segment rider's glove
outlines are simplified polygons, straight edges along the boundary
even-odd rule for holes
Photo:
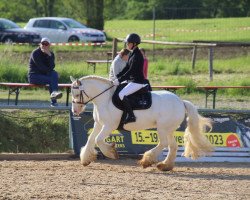
[[[113,85],[117,86],[121,83],[117,80],[119,79],[115,79],[113,82],[112,80],[113,84]]]

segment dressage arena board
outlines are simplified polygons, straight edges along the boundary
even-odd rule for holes
[[[213,129],[210,133],[206,133],[206,136],[215,147],[215,151],[208,157],[202,157],[197,160],[193,160],[182,157],[184,140],[183,141],[183,136],[186,125],[184,121],[175,133],[175,138],[179,147],[176,162],[250,162],[250,111],[221,111],[211,110],[209,113],[207,110],[199,111],[204,116],[213,119]],[[107,142],[115,142],[119,154],[134,155],[139,155],[152,148],[158,143],[158,135],[156,129],[152,129],[148,130],[141,130],[129,132],[130,131],[113,131],[109,138],[106,139]],[[71,145],[77,155],[79,155],[81,147],[85,145],[88,135],[90,134],[93,127],[92,111],[88,111],[77,117],[73,116],[70,112],[70,131],[71,129],[70,137]],[[164,149],[162,153],[159,157],[159,160],[163,160],[167,154],[167,149]]]

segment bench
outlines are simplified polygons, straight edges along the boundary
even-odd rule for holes
[[[41,85],[26,83],[2,83],[4,82],[0,83],[0,86],[5,87],[6,87],[9,89],[8,96],[8,104],[9,106],[10,99],[10,95],[14,93],[15,93],[15,105],[19,104],[18,103],[18,100],[21,88],[40,88],[44,87],[48,88],[50,86],[46,85]],[[182,88],[186,88],[186,86],[152,86],[152,89],[162,89],[170,91],[174,93],[177,92],[175,91]],[[70,105],[69,104],[69,97],[71,86],[71,84],[58,84],[58,87],[61,89],[66,89],[66,94],[67,92],[66,99],[66,106]]]
[[[96,64],[97,64],[100,63],[98,64],[106,63],[107,65],[107,74],[109,71],[109,64],[113,61],[111,60],[86,60],[87,64],[88,64],[88,68],[91,67],[93,67],[93,71],[95,74],[96,68]]]
[[[40,88],[44,87],[48,88],[50,86],[46,85],[39,85],[27,83],[0,83],[0,86],[7,87],[9,88],[8,97],[8,104],[9,106],[10,96],[11,94],[15,93],[15,105],[19,104],[18,103],[18,99],[20,92],[21,88]],[[67,94],[66,97],[66,106],[70,105],[69,104],[69,95],[71,87],[71,84],[58,84],[58,87],[61,89],[66,89]]]
[[[171,92],[176,93],[176,90],[184,88],[186,88],[186,86],[151,86],[152,89],[161,89],[166,90]]]
[[[207,100],[209,96],[209,95],[213,95],[213,109],[215,109],[216,98],[216,94],[218,89],[230,89],[235,88],[246,89],[250,89],[250,86],[197,86],[198,89],[202,89],[205,90],[205,106],[207,109]]]

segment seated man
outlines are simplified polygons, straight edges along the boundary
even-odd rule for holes
[[[29,83],[34,84],[44,85],[49,84],[49,91],[51,95],[51,106],[53,107],[58,105],[56,100],[62,97],[62,93],[58,91],[58,73],[54,70],[55,66],[55,58],[54,54],[50,49],[50,40],[47,38],[42,38],[41,42],[38,48],[34,50],[31,54],[29,62],[29,66],[28,79]]]

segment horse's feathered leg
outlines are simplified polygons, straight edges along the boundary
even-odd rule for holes
[[[95,140],[95,142],[96,144],[104,155],[112,159],[118,159],[118,154],[115,148],[115,143],[108,144],[110,143],[105,142],[105,140],[111,133],[112,131],[113,130],[108,127],[104,125],[101,130],[100,132],[97,136]]]
[[[157,129],[158,133],[159,142],[157,146],[150,150],[144,153],[143,157],[139,162],[139,164],[143,166],[143,168],[144,168],[148,167],[157,162],[158,162],[158,157],[161,152],[162,152],[163,148],[166,148],[169,144],[169,152],[170,152],[167,158],[162,162],[157,165],[157,167],[161,170],[170,170],[173,168],[176,155],[177,147],[176,143],[173,136],[173,130],[169,131],[168,132],[167,127],[164,126],[166,125],[158,125]],[[158,166],[159,164],[159,168]]]
[[[89,165],[92,161],[96,160],[97,155],[97,151],[95,149],[95,141],[96,135],[100,132],[101,128],[101,125],[95,121],[93,130],[88,138],[88,140],[85,146],[81,148],[80,156],[81,164],[83,164],[85,166]]]
[[[162,151],[163,147],[161,143],[160,142],[157,146],[150,150],[145,152],[142,158],[138,163],[144,168],[146,168],[150,166],[158,161],[158,156],[161,151]]]
[[[173,169],[176,157],[177,151],[177,145],[174,136],[174,132],[173,130],[168,132],[165,132],[166,135],[164,136],[167,138],[168,144],[168,154],[166,158],[161,162],[160,161],[157,165],[157,168],[162,171],[169,171]]]

